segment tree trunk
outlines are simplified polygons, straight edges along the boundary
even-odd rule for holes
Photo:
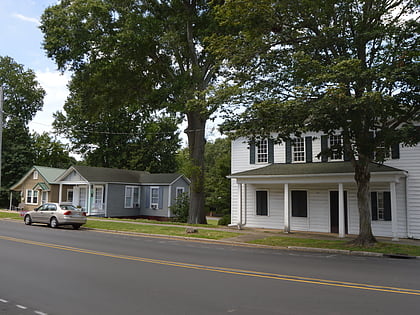
[[[371,225],[370,200],[370,179],[369,162],[367,158],[361,158],[357,161],[355,161],[355,178],[357,186],[357,195],[359,215],[359,234],[357,238],[352,242],[354,245],[365,246],[371,246],[377,242],[372,232]]]
[[[188,137],[189,155],[192,167],[191,174],[190,205],[189,210],[188,223],[197,224],[207,224],[204,206],[204,161],[205,139],[205,131],[206,119],[197,111],[187,113],[188,125],[187,129],[185,131]]]

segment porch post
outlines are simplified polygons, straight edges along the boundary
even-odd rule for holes
[[[398,241],[398,229],[397,206],[396,187],[396,183],[391,181],[390,186],[390,190],[391,208],[392,236],[392,240],[394,241]]]
[[[344,195],[343,184],[341,183],[339,183],[339,188],[338,186],[339,194],[339,203],[338,201],[339,207],[339,236],[340,238],[344,238],[345,236],[345,220],[344,201]]]
[[[239,229],[242,224],[242,184],[238,184],[238,217],[238,228],[239,226]]]
[[[290,215],[289,194],[289,187],[288,183],[285,183],[284,186],[284,233],[289,233],[290,231],[290,219],[289,221]]]
[[[61,203],[62,201],[62,188],[63,186],[60,182],[59,187],[59,196],[58,200],[59,198],[58,202]]]

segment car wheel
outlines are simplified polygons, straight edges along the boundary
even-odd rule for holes
[[[31,225],[32,223],[32,221],[30,215],[26,215],[24,219],[25,224],[27,225]]]
[[[78,230],[81,226],[80,224],[73,224],[72,226],[74,230]]]
[[[51,228],[57,228],[58,226],[58,221],[54,216],[52,219],[51,217],[50,224]]]

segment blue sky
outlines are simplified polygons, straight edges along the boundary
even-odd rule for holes
[[[42,111],[37,113],[36,117],[30,124],[30,128],[34,131],[40,132],[52,130],[51,124],[53,120],[52,115],[56,110],[61,110],[68,93],[66,85],[70,76],[68,73],[61,75],[53,61],[47,57],[45,52],[41,46],[43,37],[42,33],[38,27],[40,18],[44,10],[48,7],[57,3],[57,0],[0,0],[0,56],[10,56],[18,63],[23,65],[25,69],[32,69],[36,73],[38,82],[46,90],[47,94],[44,100],[44,107]]]

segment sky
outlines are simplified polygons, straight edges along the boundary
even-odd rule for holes
[[[16,63],[23,65],[24,69],[32,69],[36,74],[37,80],[46,92],[46,96],[44,102],[43,110],[37,113],[34,119],[29,125],[30,129],[39,133],[52,131],[53,113],[62,109],[68,93],[66,86],[70,77],[69,73],[61,74],[52,60],[47,57],[45,52],[42,48],[43,35],[39,27],[40,16],[46,8],[57,3],[57,0],[0,0],[0,55],[12,57]]]

